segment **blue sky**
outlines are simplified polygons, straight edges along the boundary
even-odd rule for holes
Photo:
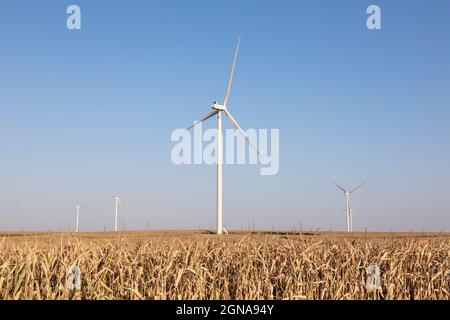
[[[215,228],[215,166],[174,166],[170,159],[172,130],[190,125],[193,120],[208,112],[211,102],[223,98],[235,43],[240,34],[242,40],[229,108],[244,128],[280,128],[280,170],[277,176],[260,176],[258,165],[224,167],[224,226],[230,229],[245,227],[254,223],[257,228],[291,229],[300,225],[306,229],[345,230],[344,198],[330,181],[334,180],[349,188],[367,180],[368,184],[354,195],[354,227],[358,230],[450,230],[450,89],[450,1],[444,1],[264,1],[97,1],[3,1],[0,7],[0,230],[62,230],[74,225],[74,203],[79,202],[90,205],[82,211],[81,226],[83,230],[111,229],[113,225],[113,202],[109,195],[121,194],[124,207],[121,218],[129,229]],[[71,4],[80,5],[82,13],[82,30],[69,31],[66,27],[66,7]],[[380,5],[382,14],[382,30],[371,31],[366,28],[366,8],[371,4]]]

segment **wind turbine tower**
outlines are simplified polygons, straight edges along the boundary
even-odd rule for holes
[[[224,100],[222,105],[214,101],[211,107],[213,110],[205,116],[188,128],[186,129],[188,130],[216,115],[217,115],[217,140],[216,144],[217,182],[217,233],[218,235],[222,234],[224,230],[222,220],[222,176],[223,154],[222,117],[224,113],[227,116],[232,125],[237,129],[240,134],[246,141],[256,152],[260,156],[259,152],[246,135],[245,133],[228,110],[228,102],[235,68],[240,44],[240,38],[237,45],[231,70]]]
[[[75,206],[76,210],[76,231],[78,234],[79,230],[79,218],[80,208],[84,208],[88,206],[85,205],[77,205]]]
[[[118,213],[119,207],[121,203],[120,197],[116,195],[117,196],[112,196],[115,202],[115,227],[114,229],[116,233],[118,230]]]
[[[333,183],[334,185],[342,191],[344,192],[346,210],[347,230],[347,232],[353,232],[353,226],[352,215],[353,217],[352,211],[353,211],[350,204],[350,195],[352,194],[366,184],[366,182],[363,183],[358,186],[350,191],[349,192],[341,186],[334,182]]]

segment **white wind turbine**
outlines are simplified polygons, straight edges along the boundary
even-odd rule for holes
[[[84,208],[88,206],[86,205],[77,205],[75,206],[76,210],[76,231],[78,234],[79,230],[79,218],[80,208]]]
[[[119,196],[117,195],[113,196],[110,196],[114,199],[115,203],[115,227],[114,229],[116,233],[118,230],[118,212],[119,208],[121,205],[121,200]]]
[[[365,182],[353,189],[349,192],[339,185],[337,183],[333,182],[334,185],[344,192],[345,201],[346,207],[347,229],[348,232],[353,232],[353,223],[352,219],[353,211],[350,205],[350,195],[359,189],[364,185],[367,183]]]
[[[222,118],[222,113],[225,113],[232,124],[238,131],[250,146],[260,155],[258,150],[252,143],[230,113],[227,108],[236,62],[240,44],[240,40],[239,38],[237,45],[231,70],[224,100],[222,105],[214,101],[211,107],[213,110],[205,116],[188,128],[186,129],[188,130],[216,115],[217,115],[217,140],[216,144],[217,180],[217,234],[223,234],[222,213],[222,176],[223,154]]]

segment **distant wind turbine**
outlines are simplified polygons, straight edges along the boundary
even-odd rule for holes
[[[353,224],[352,217],[353,213],[350,204],[350,195],[359,189],[364,185],[367,183],[365,182],[353,189],[349,192],[345,189],[336,183],[334,182],[332,183],[338,188],[344,192],[345,201],[346,207],[347,229],[348,232],[353,232]]]
[[[216,115],[217,115],[217,140],[216,144],[217,178],[217,234],[222,234],[225,230],[222,223],[222,175],[223,153],[222,119],[222,112],[226,115],[234,127],[235,127],[245,140],[257,153],[260,156],[259,152],[246,135],[237,122],[228,110],[228,102],[238,53],[240,44],[240,38],[239,40],[236,49],[227,87],[223,105],[213,101],[212,107],[213,111],[212,111],[188,128],[186,129],[188,130]]]
[[[115,203],[115,227],[114,229],[116,233],[118,230],[118,212],[119,208],[121,205],[121,200],[119,196],[115,195],[116,196],[110,196],[114,199]]]
[[[79,218],[80,208],[84,208],[88,206],[86,205],[77,205],[75,206],[76,210],[76,231],[78,234],[79,230]]]

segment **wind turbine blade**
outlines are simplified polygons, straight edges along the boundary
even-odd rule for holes
[[[356,191],[366,184],[368,182],[365,182],[361,184],[352,190],[351,189],[350,194]]]
[[[230,93],[233,77],[236,63],[239,49],[240,43],[240,37],[239,37],[235,53],[232,67],[229,78],[227,88],[225,97],[224,101],[224,105],[226,108],[228,101],[228,100]]]
[[[335,186],[342,190],[345,194],[346,192],[346,190],[342,187],[336,183],[334,182],[332,182]]]
[[[199,124],[207,120],[217,114],[217,112],[219,111],[215,110],[211,112],[202,118],[201,120],[197,121],[192,125],[185,130],[189,130]]]
[[[234,118],[230,113],[228,110],[224,110],[225,113],[234,127],[237,129],[242,136],[253,149],[257,152],[258,156],[262,157],[258,150],[253,144],[245,133]]]

